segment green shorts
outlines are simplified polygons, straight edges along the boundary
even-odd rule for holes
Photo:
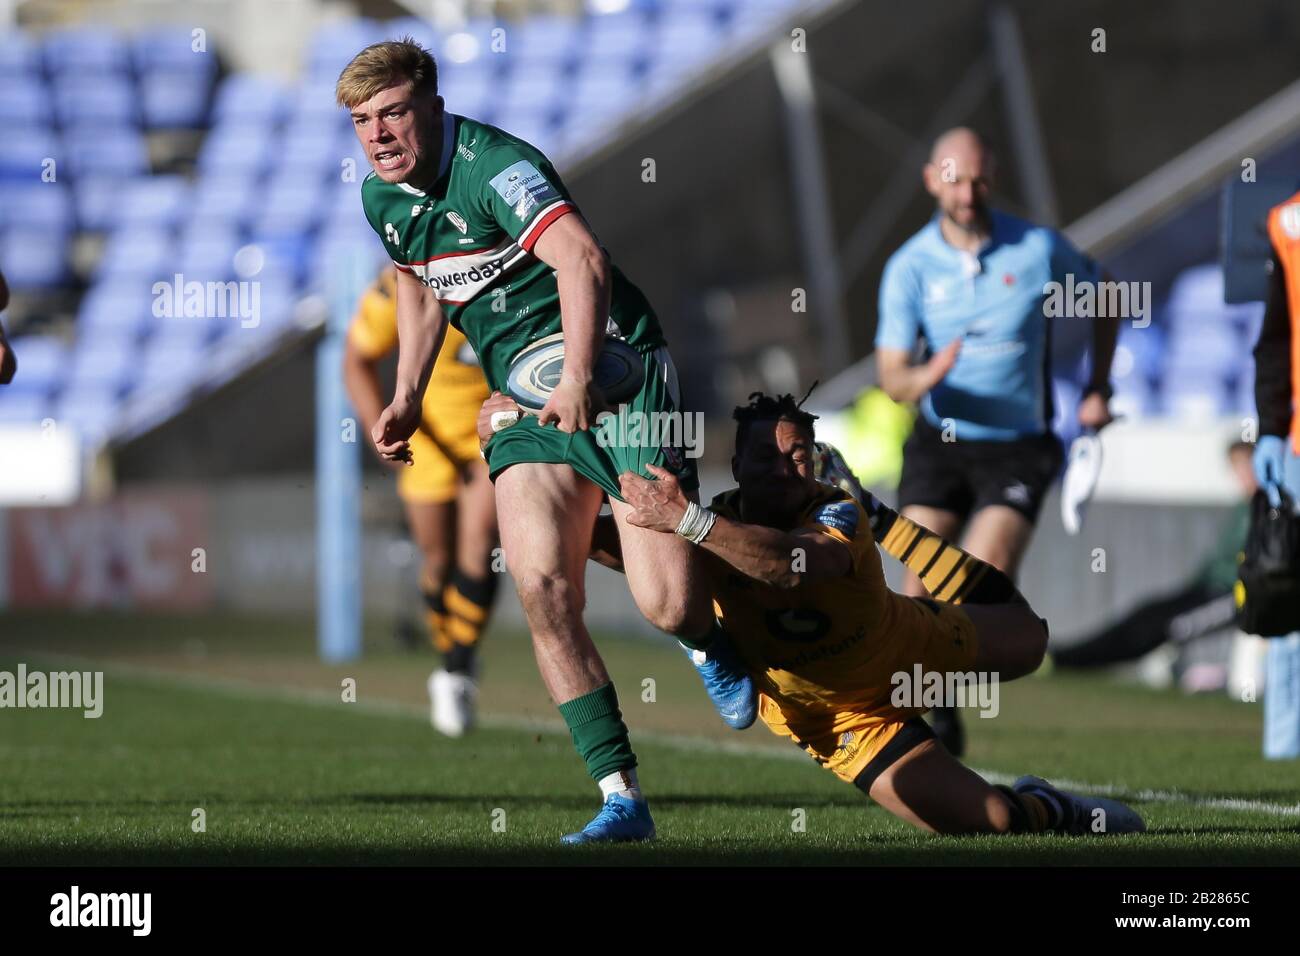
[[[652,479],[645,466],[652,464],[676,474],[684,491],[698,490],[698,476],[695,466],[702,440],[702,416],[682,411],[676,373],[665,346],[643,354],[645,383],[635,397],[618,407],[615,414],[603,415],[597,428],[566,435],[553,424],[541,427],[536,416],[525,413],[518,422],[495,434],[484,449],[492,480],[512,465],[526,462],[567,464],[606,491],[611,497],[622,501],[618,477],[627,470]]]

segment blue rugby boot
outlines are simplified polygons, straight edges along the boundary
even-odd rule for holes
[[[694,650],[682,645],[702,678],[707,693],[724,722],[733,729],[744,730],[753,724],[757,715],[757,696],[753,681],[724,633],[719,629],[715,629],[713,639],[706,649]]]
[[[602,842],[626,842],[651,840],[655,835],[655,827],[645,800],[634,800],[611,792],[600,811],[582,831],[564,835],[561,839],[564,844],[578,844]]]

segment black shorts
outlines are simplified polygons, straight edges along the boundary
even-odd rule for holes
[[[991,505],[1002,505],[1020,512],[1031,522],[1035,522],[1047,491],[1059,472],[1064,458],[1061,440],[1052,432],[1008,441],[943,441],[942,434],[922,416],[918,416],[913,431],[903,447],[903,465],[899,488],[898,511],[910,505],[925,506],[955,513],[964,520],[976,511]]]

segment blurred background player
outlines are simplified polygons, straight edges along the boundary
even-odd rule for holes
[[[430,636],[444,663],[428,679],[432,725],[447,736],[460,736],[473,725],[477,692],[477,649],[496,593],[497,579],[490,562],[498,539],[495,499],[486,463],[480,456],[474,420],[489,388],[474,351],[462,333],[449,326],[423,400],[423,418],[410,440],[410,463],[398,465],[397,490],[405,510],[410,531],[421,554],[420,590],[427,608],[426,619]],[[368,433],[385,407],[378,366],[398,346],[394,268],[387,268],[363,295],[349,329],[343,370],[348,393]]]
[[[1249,503],[1257,488],[1252,462],[1253,445],[1238,441],[1228,447],[1228,459],[1242,496],[1226,520],[1213,551],[1205,557],[1194,575],[1174,591],[1144,602],[1106,627],[1051,653],[1052,662],[1057,667],[1082,669],[1107,666],[1137,659],[1168,642],[1181,645],[1232,626],[1235,618],[1234,586],[1237,580],[1238,555],[1245,542],[1250,520]]]
[[[1277,503],[1276,489],[1285,488],[1294,503],[1300,503],[1300,192],[1268,212],[1267,229],[1273,252],[1269,294],[1260,334],[1255,350],[1255,393],[1260,428],[1253,461],[1258,481]],[[1268,640],[1264,705],[1264,756],[1273,759],[1300,758],[1300,632]]]
[[[898,504],[901,513],[1015,579],[1045,494],[1063,462],[1061,442],[1051,430],[1052,405],[1047,324],[1043,308],[1046,284],[1073,275],[1075,286],[1100,280],[1099,268],[1058,233],[988,207],[996,159],[978,132],[958,127],[938,137],[923,173],[925,186],[936,202],[936,216],[891,256],[882,275],[876,343],[880,385],[895,401],[920,403],[920,414],[904,449]],[[1094,319],[1091,377],[1077,411],[1081,427],[1096,430],[1109,423],[1110,371],[1119,321]],[[937,709],[932,718],[937,734],[956,756],[964,752],[964,736],[956,710]],[[917,337],[922,337],[931,357],[919,365],[910,364]],[[926,594],[918,576],[908,573],[903,587],[908,595]]]
[[[3,325],[0,323],[0,384],[8,384],[13,378],[16,371],[16,360],[12,349],[5,336]],[[7,284],[2,273],[0,273],[0,313],[7,308],[9,300],[9,292]]]

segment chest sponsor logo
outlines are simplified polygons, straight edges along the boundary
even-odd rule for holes
[[[463,304],[472,300],[522,261],[528,255],[511,240],[507,239],[493,248],[480,251],[453,254],[412,266],[414,272],[426,286],[434,290],[439,300],[451,304]]]
[[[464,236],[467,232],[467,221],[455,211],[449,211],[445,216],[459,232]]]
[[[772,636],[780,640],[801,643],[813,643],[820,640],[830,632],[831,622],[829,615],[813,608],[785,608],[767,611],[763,618],[767,629]]]

